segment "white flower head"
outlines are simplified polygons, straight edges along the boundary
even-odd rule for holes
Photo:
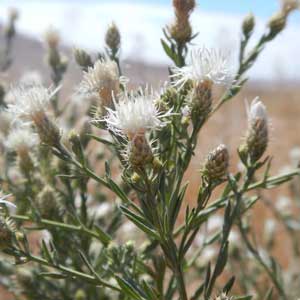
[[[174,86],[182,88],[185,83],[190,80],[194,82],[201,83],[207,81],[211,82],[216,85],[229,86],[233,83],[234,77],[234,73],[231,67],[228,55],[226,55],[219,50],[206,48],[204,47],[196,50],[192,50],[190,57],[190,61],[188,65],[181,68],[177,67],[173,69],[174,74],[170,76],[174,79]]]
[[[14,99],[13,103],[8,104],[8,112],[12,113],[16,118],[31,120],[32,116],[37,113],[44,111],[49,104],[52,97],[58,90],[58,88],[52,92],[48,89],[40,85],[28,86],[24,86],[20,86],[15,88],[10,91],[10,92]]]
[[[118,68],[116,62],[108,59],[104,60],[100,60],[96,61],[93,67],[88,68],[87,72],[84,72],[83,78],[79,86],[78,92],[89,96],[93,96],[100,97],[102,101],[107,102],[112,98],[112,94],[116,95],[119,91],[120,78]],[[105,103],[103,104],[107,105],[110,103]]]
[[[168,122],[161,120],[165,117],[170,116],[171,110],[165,113],[161,113],[158,108],[155,102],[155,96],[151,93],[147,93],[143,94],[142,92],[137,95],[130,94],[123,97],[118,103],[115,100],[115,109],[107,108],[107,113],[104,119],[107,125],[108,129],[116,134],[120,135],[135,136],[136,134],[143,133],[147,130],[152,130],[161,128],[165,126]]]
[[[16,150],[21,148],[25,148],[30,149],[37,145],[39,141],[37,135],[32,132],[29,127],[22,126],[24,127],[20,128],[22,127],[13,128],[10,132],[4,144],[7,149],[10,150]]]
[[[281,213],[285,214],[285,213],[289,214],[291,211],[292,207],[292,203],[289,197],[283,196],[279,196],[275,204],[276,209]]]
[[[248,109],[248,115],[249,121],[260,119],[265,121],[268,122],[267,110],[266,109],[265,105],[260,101],[259,97],[257,97],[251,102],[250,109]]]

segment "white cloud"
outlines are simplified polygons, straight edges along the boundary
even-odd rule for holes
[[[114,1],[103,3],[79,1],[56,1],[50,2],[34,1],[3,1],[0,5],[0,17],[4,18],[7,7],[14,5],[21,11],[21,18],[18,25],[20,31],[33,37],[41,39],[44,32],[51,25],[59,29],[66,44],[79,46],[94,50],[101,49],[106,28],[113,19],[119,27],[123,38],[122,49],[122,56],[135,58],[149,62],[162,63],[169,63],[168,59],[163,52],[159,39],[163,36],[161,28],[172,21],[173,12],[169,6],[147,3],[129,3]],[[298,24],[293,24],[272,43],[266,49],[250,73],[257,79],[271,79],[281,77],[291,79],[300,78],[300,61],[297,57],[300,45]],[[193,14],[192,21],[195,30],[201,32],[194,43],[198,45],[216,46],[229,48],[235,56],[237,52],[240,34],[240,25],[244,16],[203,12],[199,9]],[[257,23],[257,29],[254,40],[263,32],[266,21],[259,19]]]

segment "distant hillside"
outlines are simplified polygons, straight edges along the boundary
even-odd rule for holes
[[[49,70],[45,60],[45,47],[41,41],[35,40],[23,35],[17,34],[17,35],[14,41],[13,50],[13,63],[7,74],[3,75],[8,80],[16,81],[24,72],[29,71],[36,70],[40,72],[45,80],[50,83]],[[139,62],[129,61],[123,61],[122,64],[123,73],[130,78],[130,82],[135,85],[145,84],[147,83],[156,86],[160,83],[164,82],[167,78],[168,70],[167,72],[167,67],[145,64]],[[74,60],[71,49],[63,46],[61,50],[69,59],[69,64],[68,71],[65,78],[65,86],[68,87],[72,83],[79,81],[81,76],[81,72]],[[3,42],[3,36],[0,39],[2,45]]]

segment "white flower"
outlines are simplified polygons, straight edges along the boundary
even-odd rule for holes
[[[275,204],[276,209],[281,213],[284,214],[290,214],[291,212],[292,204],[290,198],[289,198],[285,196],[279,196]]]
[[[22,128],[18,127],[11,130],[5,142],[4,143],[5,147],[10,150],[15,150],[21,148],[19,147],[24,147],[29,149],[33,147],[38,144],[38,139],[37,135],[32,132],[28,127],[23,126]]]
[[[14,102],[9,104],[8,105],[8,112],[12,113],[16,119],[19,118],[30,120],[34,114],[45,110],[47,106],[48,106],[53,95],[57,92],[58,88],[52,92],[48,89],[40,85],[35,85],[27,87],[25,86],[20,86],[15,88],[10,91],[11,94],[14,98]]]
[[[146,94],[132,95],[126,96],[117,103],[115,101],[115,110],[107,108],[107,113],[104,119],[107,125],[108,129],[119,135],[124,135],[133,136],[139,133],[143,133],[147,130],[157,129],[165,126],[168,122],[162,121],[162,118],[169,116],[172,112],[161,113],[155,103],[155,98],[152,93],[150,94]]]
[[[105,105],[109,105],[112,98],[112,95],[116,96],[119,91],[120,78],[117,63],[111,60],[97,60],[93,67],[89,67],[87,72],[84,72],[83,78],[79,86],[78,91],[81,94],[85,94],[89,96],[95,96],[101,98]]]
[[[264,224],[264,233],[265,239],[269,241],[270,240],[272,239],[277,228],[277,224],[275,220],[271,218],[267,218]]]
[[[219,229],[222,228],[224,221],[223,217],[222,217],[219,215],[214,215],[212,216],[208,219],[207,228],[209,232],[211,232]]]
[[[209,81],[217,85],[229,86],[233,83],[234,75],[232,68],[231,70],[230,62],[227,55],[215,49],[209,49],[204,47],[199,49],[191,51],[190,62],[188,65],[181,68],[175,67],[173,70],[174,74],[170,76],[174,79],[174,86],[179,86],[177,87],[182,88],[185,83],[190,80],[194,82],[201,83],[205,81]]]
[[[248,109],[248,115],[249,121],[255,120],[257,119],[261,119],[267,122],[268,120],[267,111],[265,105],[260,101],[259,97],[257,97],[251,102],[250,109]]]
[[[5,200],[7,198],[11,196],[11,194],[7,194],[9,195],[0,196],[0,204],[4,204],[10,207],[16,208],[16,205],[9,201]]]

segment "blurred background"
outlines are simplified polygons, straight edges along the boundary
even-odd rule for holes
[[[40,72],[46,85],[51,83],[49,70],[45,62],[44,33],[51,27],[57,29],[61,34],[62,51],[69,59],[68,71],[64,80],[62,94],[67,102],[70,98],[82,75],[72,56],[72,48],[78,47],[94,53],[103,49],[105,32],[113,20],[120,30],[122,38],[121,51],[122,69],[133,86],[149,84],[157,88],[168,79],[168,66],[171,62],[163,51],[160,40],[163,36],[162,28],[173,21],[172,0],[119,0],[45,0],[41,1],[29,0],[0,0],[0,30],[8,19],[8,11],[12,6],[20,12],[17,24],[17,36],[14,41],[13,54],[14,61],[8,72],[0,73],[0,79],[7,85],[13,84],[26,72]],[[238,169],[236,149],[246,128],[246,118],[245,99],[251,100],[258,95],[266,105],[272,122],[271,140],[268,152],[274,156],[272,171],[285,170],[290,166],[294,153],[300,152],[300,120],[300,59],[299,55],[300,43],[300,10],[294,12],[290,18],[286,29],[271,43],[267,47],[248,74],[250,79],[239,95],[230,105],[225,105],[211,120],[201,134],[196,156],[187,175],[190,182],[187,200],[192,202],[200,180],[199,163],[208,151],[222,142],[228,145],[232,154],[232,168]],[[280,2],[276,0],[228,0],[224,1],[214,0],[199,0],[197,7],[191,18],[194,32],[200,32],[192,47],[206,46],[224,49],[230,53],[232,64],[236,65],[240,39],[241,25],[245,16],[251,12],[256,16],[256,26],[252,41],[253,45],[264,31],[271,16],[279,10]],[[258,205],[257,211],[258,219],[257,226],[270,213]],[[282,255],[286,249],[284,243],[280,243],[276,250],[281,262],[285,263],[286,256]],[[288,193],[284,190],[273,192],[274,201]],[[0,295],[0,299],[7,299]]]

